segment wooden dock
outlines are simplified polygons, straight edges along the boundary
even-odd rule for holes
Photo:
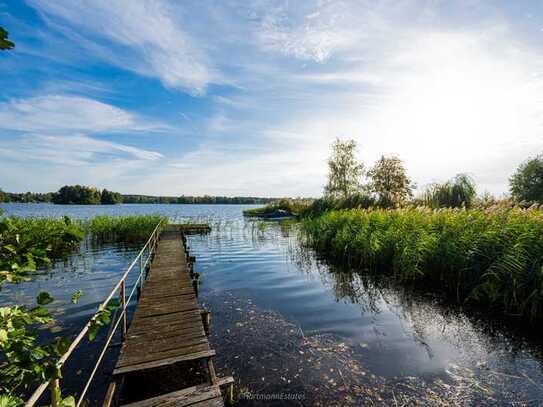
[[[220,379],[216,376],[213,360],[215,352],[210,346],[207,335],[209,327],[209,313],[200,309],[197,299],[198,276],[193,271],[192,261],[195,259],[189,255],[186,244],[185,233],[195,232],[179,225],[168,225],[160,235],[160,239],[131,322],[122,345],[121,353],[114,371],[114,378],[104,405],[110,406],[118,387],[125,375],[141,372],[190,361],[202,361],[202,370],[206,372],[207,382],[202,384],[124,405],[133,407],[166,406],[189,406],[200,407],[225,405],[219,386],[226,386],[227,398],[231,400],[233,379],[229,377]],[[206,229],[200,226],[199,230]]]

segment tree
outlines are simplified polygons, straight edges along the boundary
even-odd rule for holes
[[[371,191],[378,195],[380,205],[385,206],[396,206],[404,202],[412,196],[412,188],[410,179],[408,177],[402,161],[397,157],[386,157],[382,156],[368,173],[371,179]]]
[[[543,155],[539,155],[526,161],[519,166],[516,171],[510,179],[510,190],[513,197],[519,201],[534,202],[543,203]]]
[[[360,178],[364,173],[364,165],[358,162],[355,156],[357,145],[353,139],[344,141],[337,138],[332,146],[332,154],[328,161],[329,171],[328,178],[328,182],[325,188],[325,196],[330,197],[339,197],[346,198],[360,190]]]
[[[8,32],[2,27],[0,27],[0,50],[6,50],[13,49],[15,45],[15,44],[7,39],[8,37]]]
[[[434,184],[428,187],[424,193],[423,198],[424,201],[427,206],[435,208],[442,207],[462,207],[469,208],[475,200],[476,196],[476,188],[475,183],[472,178],[465,174],[457,174],[454,178],[442,184]]]
[[[108,189],[103,189],[102,193],[101,194],[101,204],[117,204],[122,203],[122,196],[120,193],[107,190]]]
[[[73,186],[64,186],[54,195],[53,202],[56,204],[100,204],[101,200],[101,194],[97,189],[89,187],[78,185]]]

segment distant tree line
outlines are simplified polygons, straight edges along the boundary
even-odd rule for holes
[[[79,185],[72,185],[70,186],[64,186],[54,193],[17,193],[3,192],[0,188],[0,202],[39,203],[72,204],[94,205],[101,204],[103,205],[125,203],[144,204],[265,204],[274,201],[276,198],[242,197],[210,196],[160,196],[138,195],[131,194],[125,195],[105,189],[101,190],[91,187]]]
[[[265,204],[276,200],[276,198],[246,197],[207,196],[209,195],[199,196],[187,196],[183,195],[178,197],[172,196],[159,196],[137,195],[123,195],[123,203],[141,203],[156,204],[160,203],[169,204]]]

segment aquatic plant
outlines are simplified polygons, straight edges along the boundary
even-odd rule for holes
[[[164,218],[159,215],[131,215],[129,216],[97,216],[87,221],[85,227],[92,238],[100,242],[142,242],[148,239],[150,235],[160,221]]]
[[[68,217],[59,219],[53,218],[22,218],[1,216],[0,212],[0,290],[4,281],[11,282],[23,281],[28,278],[29,273],[36,271],[37,267],[48,265],[52,258],[62,257],[78,246],[85,235],[84,228],[80,224],[72,222]]]
[[[386,209],[330,211],[316,217],[305,219],[302,228],[308,244],[331,258],[371,272],[388,273],[399,281],[420,283],[446,293],[458,301],[481,305],[496,311],[522,316],[533,321],[543,316],[543,212],[537,208],[526,209],[502,207],[493,207],[483,210],[410,208],[391,210]]]
[[[313,201],[312,199],[296,199],[284,198],[273,202],[262,207],[244,210],[243,213],[246,216],[256,216],[254,217],[262,216],[273,213],[278,210],[285,211],[293,215],[298,215],[305,211],[309,207]]]

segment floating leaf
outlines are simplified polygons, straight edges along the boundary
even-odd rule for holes
[[[37,297],[37,303],[40,305],[46,305],[54,301],[54,298],[47,292],[40,292],[38,296]]]

